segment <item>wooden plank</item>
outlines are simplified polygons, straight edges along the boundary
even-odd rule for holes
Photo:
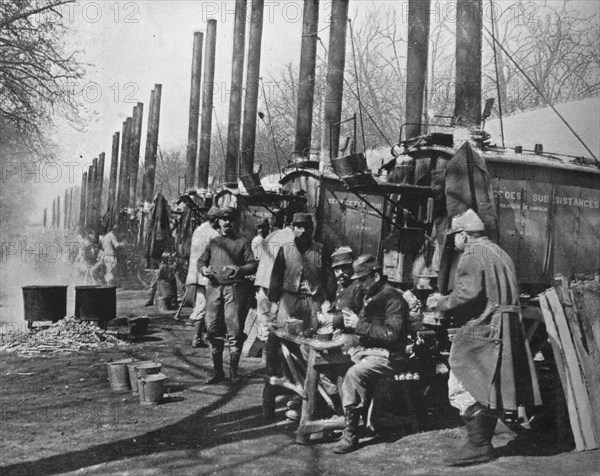
[[[587,350],[583,344],[583,339],[582,332],[576,311],[572,304],[563,306],[567,319],[568,325],[572,335],[576,350],[583,372],[586,385],[590,398],[590,404],[592,408],[592,412],[591,416],[597,438],[600,433],[600,373],[598,370],[600,367],[600,357],[594,341],[587,341]],[[569,302],[573,302],[572,295]]]
[[[565,360],[561,343],[548,302],[544,293],[539,296],[539,302],[549,338],[552,347],[556,365],[562,385],[568,410],[569,419],[577,451],[583,451],[585,448],[579,424],[579,420],[575,404],[572,386],[567,376]]]
[[[562,306],[554,289],[550,289],[545,294],[554,316],[554,319],[565,355],[569,377],[573,385],[573,389],[575,396],[575,402],[579,416],[584,442],[586,449],[593,449],[598,448],[593,426],[591,422],[592,412],[588,391],[582,375],[572,338]]]

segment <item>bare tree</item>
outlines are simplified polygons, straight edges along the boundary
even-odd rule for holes
[[[43,135],[43,131],[51,121],[53,113],[58,111],[71,118],[77,117],[77,108],[75,102],[75,91],[69,86],[83,76],[83,71],[74,53],[65,51],[64,40],[66,26],[62,16],[61,6],[74,0],[3,0],[0,4],[0,144],[4,145],[17,139],[31,148]]]

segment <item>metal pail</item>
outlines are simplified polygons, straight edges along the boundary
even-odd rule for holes
[[[134,361],[132,358],[118,361],[106,363],[107,371],[112,391],[122,391],[131,389],[129,374],[127,366]]]
[[[164,382],[167,377],[165,374],[159,373],[160,374],[149,375],[143,378],[139,378],[138,383],[140,403],[144,405],[157,405],[162,400],[164,392]]]

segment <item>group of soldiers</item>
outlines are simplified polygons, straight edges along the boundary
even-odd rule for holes
[[[87,234],[83,241],[80,251],[79,257],[81,269],[84,284],[105,284],[109,286],[114,286],[117,282],[119,249],[125,244],[117,238],[117,227],[115,226],[110,231],[103,235],[98,240],[94,230],[88,230]]]
[[[201,346],[204,331],[209,343],[214,370],[205,383],[217,384],[225,380],[223,352],[226,343],[230,351],[229,377],[232,385],[240,381],[239,364],[244,338],[244,323],[251,300],[255,296],[260,339],[267,340],[270,324],[283,325],[292,318],[302,320],[304,335],[309,338],[322,325],[341,330],[345,350],[354,362],[345,375],[340,389],[333,387],[345,415],[345,429],[334,451],[339,454],[349,453],[358,447],[358,429],[360,418],[368,407],[379,379],[393,374],[392,360],[404,358],[409,328],[409,306],[400,292],[388,283],[381,264],[373,255],[355,257],[352,249],[346,246],[337,249],[331,257],[323,257],[323,245],[313,240],[314,224],[310,213],[296,213],[289,227],[273,231],[268,220],[259,221],[259,234],[251,243],[237,234],[235,223],[238,217],[236,208],[212,208],[208,213],[208,220],[196,229],[193,236],[187,284],[196,287],[196,302],[191,318],[197,320],[194,345]],[[446,296],[434,293],[427,300],[428,307],[452,316],[461,327],[453,342],[450,355],[449,394],[450,403],[459,410],[467,425],[468,437],[461,451],[448,460],[452,466],[488,461],[493,457],[492,436],[498,418],[522,405],[540,403],[536,376],[520,317],[517,282],[512,261],[502,249],[486,237],[484,224],[474,211],[469,210],[453,219],[449,239],[453,236],[456,249],[462,253],[457,266],[452,293]],[[333,287],[328,285],[329,268],[335,280]]]

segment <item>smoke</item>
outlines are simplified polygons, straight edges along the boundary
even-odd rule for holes
[[[80,239],[73,230],[55,230],[38,226],[28,226],[25,232],[7,233],[7,227],[3,227],[2,240],[0,252],[0,325],[24,323],[24,310],[22,286],[41,285],[68,285],[67,302],[67,315],[72,315],[74,311],[74,286],[83,284],[83,275],[78,259],[81,247]]]

